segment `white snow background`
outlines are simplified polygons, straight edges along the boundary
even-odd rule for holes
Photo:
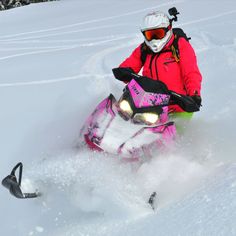
[[[236,235],[236,164],[235,160],[236,146],[235,124],[236,106],[236,2],[232,0],[198,0],[179,0],[173,1],[155,0],[98,0],[63,0],[36,4],[0,12],[0,179],[6,176],[17,162],[22,161],[24,165],[23,188],[27,191],[34,191],[37,187],[43,194],[40,198],[28,200],[15,199],[2,186],[0,190],[0,236],[11,236],[91,236],[110,235],[134,236],[208,235]],[[143,39],[138,27],[142,17],[151,10],[161,10],[166,11],[175,5],[181,14],[175,26],[182,27],[191,38],[191,43],[196,50],[199,66],[203,76],[203,105],[200,113],[196,113],[186,133],[177,143],[175,148],[164,155],[158,155],[151,160],[136,164],[122,163],[116,157],[95,153],[79,147],[78,136],[84,121],[98,103],[111,92],[118,98],[122,91],[123,84],[112,77],[111,69],[119,65]],[[147,199],[153,191],[157,192],[157,207],[154,212],[147,203]]]

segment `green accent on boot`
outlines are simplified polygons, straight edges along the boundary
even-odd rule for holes
[[[194,113],[192,112],[177,112],[173,113],[170,113],[169,116],[171,119],[175,119],[180,118],[182,119],[191,120],[191,117],[192,119]]]
[[[188,125],[188,124],[191,120],[193,116],[193,112],[174,112],[176,113],[171,113],[169,114],[169,118],[170,120],[175,122],[177,133],[180,135],[184,134],[184,132],[186,128]]]

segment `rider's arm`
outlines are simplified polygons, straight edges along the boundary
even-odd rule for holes
[[[141,55],[141,45],[139,45],[132,53],[132,54],[121,63],[119,67],[125,68],[123,67],[130,68],[134,71],[134,72],[138,74],[141,69],[143,65],[142,66]]]
[[[181,71],[184,82],[185,88],[187,92],[187,95],[191,96],[196,95],[201,95],[201,85],[202,77],[198,67],[197,62],[196,56],[194,50],[188,41],[187,42],[184,38],[180,38],[179,41],[179,45],[180,61]]]

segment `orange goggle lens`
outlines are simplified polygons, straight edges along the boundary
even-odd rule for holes
[[[143,33],[146,39],[149,41],[153,39],[163,39],[168,31],[169,31],[170,27],[166,28],[160,28],[144,31]]]

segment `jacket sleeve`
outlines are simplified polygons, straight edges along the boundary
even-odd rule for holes
[[[132,53],[132,54],[121,63],[119,67],[128,67],[132,69],[135,73],[139,73],[139,72],[143,66],[142,64],[141,57],[141,45],[139,45]]]
[[[194,50],[188,41],[187,42],[184,38],[180,38],[178,43],[180,56],[180,62],[181,71],[186,91],[187,91],[187,95],[191,96],[194,95],[201,95],[201,87],[202,77],[198,67],[197,62],[196,56]]]

